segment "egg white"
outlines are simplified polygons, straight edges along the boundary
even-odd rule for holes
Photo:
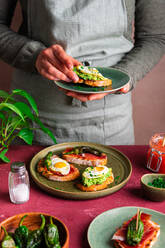
[[[80,66],[82,65],[78,66],[78,69],[83,73],[93,75],[97,75],[103,78],[104,78],[102,74],[100,73],[99,72],[96,68],[89,68],[86,66]]]
[[[89,179],[92,178],[97,178],[102,176],[106,174],[107,172],[108,174],[108,168],[105,166],[97,166],[95,167],[90,167],[89,171],[85,171],[83,174],[83,176]]]
[[[66,161],[58,157],[52,157],[51,160],[51,165],[49,167],[50,170],[55,172],[59,172],[63,175],[67,175],[70,171],[70,164]]]

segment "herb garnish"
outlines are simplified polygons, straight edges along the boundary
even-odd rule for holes
[[[148,183],[148,185],[153,187],[160,188],[165,188],[165,180],[161,177],[157,177],[159,178],[156,178],[151,182]]]
[[[117,184],[118,184],[118,183],[120,176],[116,176],[114,179],[114,183]]]

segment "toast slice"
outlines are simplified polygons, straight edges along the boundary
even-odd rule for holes
[[[105,153],[99,152],[95,150],[90,148],[86,149],[83,147],[75,147],[77,148],[70,147],[65,149],[67,150],[63,151],[62,156],[65,160],[71,163],[82,165],[92,166],[105,165],[107,164],[107,156]]]
[[[44,163],[44,159],[42,159],[38,162],[37,167],[37,171],[43,176],[50,180],[56,181],[60,181],[62,182],[66,181],[70,181],[74,180],[80,176],[80,172],[79,171],[74,165],[70,164],[70,172],[66,175],[62,175],[59,173],[51,171],[53,170],[48,170],[46,165]]]
[[[78,78],[80,79],[76,82],[73,83],[78,83],[82,84],[83,83],[90,86],[95,87],[105,87],[110,86],[112,85],[112,81],[111,79],[101,80],[84,80],[80,78]]]
[[[112,80],[103,76],[96,68],[89,67],[87,66],[79,65],[75,67],[74,66],[73,71],[77,74],[79,78],[80,79],[76,82],[73,83],[78,83],[82,84],[83,83],[92,87],[104,87],[112,85]]]
[[[95,184],[88,187],[83,185],[84,184],[78,183],[76,184],[77,188],[79,188],[81,191],[90,192],[102,190],[106,188],[108,188],[106,187],[114,181],[114,177],[112,173],[102,184]]]

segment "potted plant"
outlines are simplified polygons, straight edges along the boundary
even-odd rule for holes
[[[23,90],[19,89],[14,89],[10,94],[5,91],[0,90],[0,100],[1,98],[0,105],[0,159],[6,162],[10,162],[9,158],[6,155],[9,147],[15,138],[18,137],[24,140],[28,145],[32,145],[33,137],[33,131],[34,129],[32,125],[34,122],[37,124],[37,128],[41,129],[43,132],[50,136],[50,137],[56,145],[56,140],[52,132],[47,128],[44,125],[40,120],[39,117],[37,106],[35,101],[30,94]],[[18,96],[23,98],[24,101],[17,100],[15,96],[19,97]]]

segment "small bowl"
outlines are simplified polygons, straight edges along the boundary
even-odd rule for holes
[[[44,213],[35,212],[32,212],[28,213],[23,213],[10,217],[6,219],[0,223],[0,244],[3,239],[4,235],[4,231],[1,231],[1,226],[3,226],[6,228],[7,232],[14,232],[16,228],[17,228],[21,218],[25,215],[28,215],[24,220],[23,224],[28,227],[29,230],[34,230],[40,227],[41,223],[41,219],[40,214],[44,215],[45,219],[46,219],[46,223],[49,223],[49,220],[51,215]],[[60,220],[53,216],[53,223],[58,226],[57,227],[59,232],[60,243],[62,248],[69,248],[69,232],[67,228],[64,223]]]
[[[165,174],[153,173],[149,174],[146,174],[141,177],[141,186],[146,197],[153,201],[164,201],[165,199],[165,188],[159,188],[151,186],[148,185],[148,183],[153,181],[156,178],[160,177],[164,179],[165,181]]]

